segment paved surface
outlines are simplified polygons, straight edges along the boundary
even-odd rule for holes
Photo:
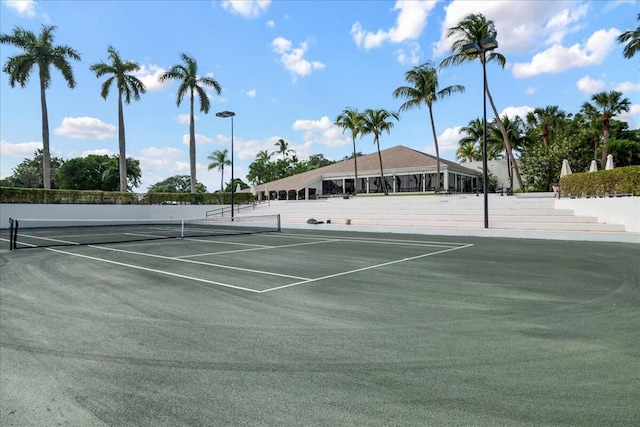
[[[61,249],[66,253],[34,248],[0,253],[0,426],[79,426],[328,425],[569,426],[638,425],[640,393],[640,246],[632,244],[319,232],[300,231],[269,235],[218,239],[212,242],[180,241]]]

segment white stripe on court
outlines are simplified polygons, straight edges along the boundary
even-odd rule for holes
[[[454,243],[438,241],[420,241],[412,240],[390,239],[367,238],[361,237],[356,237],[342,238],[334,236],[320,235],[292,234],[282,233],[272,235],[269,237],[288,238],[325,238],[329,239],[332,238],[343,241],[388,244],[394,244],[410,246],[438,247],[449,248],[456,248],[468,245],[468,243]]]
[[[264,275],[274,276],[300,280],[309,280],[308,278],[271,272],[260,270],[256,270],[250,269],[219,264],[210,263],[199,261],[165,256],[138,252],[114,248],[91,245],[86,245],[89,247],[100,249],[108,251],[118,252],[161,259],[174,261],[208,266],[231,270],[253,273]]]
[[[39,240],[43,240],[61,243],[72,245],[79,245],[79,243],[62,240],[59,239],[49,238],[38,236],[29,235],[25,234],[21,234],[22,235],[20,236],[27,237]],[[16,242],[19,243],[21,242]]]
[[[231,288],[256,293],[260,292],[252,289],[214,281],[199,278],[150,268],[105,259],[61,250],[52,248],[43,248],[45,249],[54,252],[92,260],[117,265],[124,267],[146,271],[158,274],[190,280],[218,286]]]
[[[326,243],[337,242],[343,241],[339,239],[333,240],[325,240],[313,242],[299,243],[286,245],[270,246],[263,246],[259,248],[243,249],[234,250],[228,251],[216,252],[201,254],[189,255],[174,257],[174,259],[181,259],[213,255],[236,253],[269,249],[276,249],[292,247],[311,245]]]
[[[328,279],[342,276],[364,271],[378,268],[404,262],[444,253],[466,248],[475,245],[471,244],[467,244],[467,245],[454,248],[445,249],[443,250],[411,257],[409,257],[397,260],[374,265],[353,270],[343,272],[329,275],[313,279],[304,280],[299,282],[272,288],[256,292],[260,293],[264,293],[296,286]]]

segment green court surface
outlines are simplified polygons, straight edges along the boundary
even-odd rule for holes
[[[640,422],[640,245],[633,244],[284,230],[280,233],[177,239],[137,243],[9,250],[5,240],[0,253],[0,425],[151,426],[428,426],[636,426]]]

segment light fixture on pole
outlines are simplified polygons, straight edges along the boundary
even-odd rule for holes
[[[230,111],[224,111],[216,113],[216,117],[225,118],[231,117],[231,218],[233,221],[234,215],[234,195],[235,191],[234,186],[234,139],[233,118],[235,115],[235,113]]]
[[[493,37],[489,37],[481,40],[480,45],[473,43],[467,44],[462,47],[462,52],[468,55],[480,55],[483,71],[483,138],[482,151],[483,173],[483,185],[484,207],[484,228],[489,228],[488,211],[488,177],[487,154],[487,130],[486,95],[487,89],[486,66],[486,52],[497,48],[498,46],[497,40]]]

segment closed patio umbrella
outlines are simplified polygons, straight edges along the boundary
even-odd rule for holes
[[[596,172],[598,169],[597,165],[597,161],[596,160],[592,160],[589,170],[589,172]]]
[[[610,170],[614,169],[614,164],[613,157],[610,153],[607,157],[606,163],[605,170]]]
[[[565,176],[569,175],[572,173],[571,170],[569,163],[567,159],[564,159],[562,165],[560,175],[561,178]]]

